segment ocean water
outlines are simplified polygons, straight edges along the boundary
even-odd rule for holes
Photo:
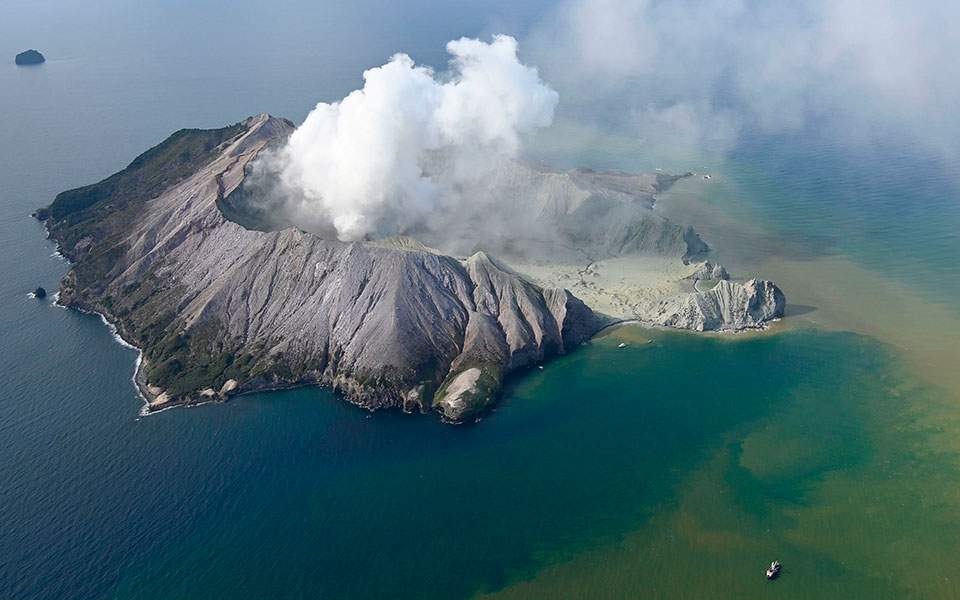
[[[568,356],[512,378],[499,408],[476,425],[451,428],[430,417],[364,412],[317,388],[251,395],[226,403],[138,417],[140,402],[130,381],[136,352],[118,344],[100,320],[27,297],[38,284],[52,291],[66,268],[28,213],[62,190],[104,177],[180,126],[218,126],[264,110],[300,120],[316,101],[336,98],[360,84],[359,73],[400,49],[440,66],[446,39],[501,30],[519,34],[542,14],[545,3],[386,3],[291,3],[275,9],[247,3],[116,2],[11,2],[0,8],[0,58],[36,46],[49,58],[40,69],[19,69],[0,59],[0,359],[0,598],[234,598],[698,597],[893,598],[954,598],[960,543],[960,316],[952,301],[959,292],[957,173],[910,146],[868,152],[830,144],[814,132],[797,132],[788,139],[750,134],[730,157],[711,165],[712,180],[689,179],[663,198],[657,208],[695,224],[737,276],[761,272],[779,281],[791,300],[791,316],[767,333],[717,337],[620,327]],[[640,168],[628,145],[597,148],[593,166]],[[776,557],[786,564],[782,579],[768,585],[761,570]]]

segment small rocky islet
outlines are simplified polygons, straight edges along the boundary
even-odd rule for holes
[[[259,152],[283,143],[295,128],[290,121],[262,114],[223,129],[182,129],[106,180],[59,194],[51,205],[35,212],[72,266],[60,283],[60,304],[102,314],[124,339],[143,351],[135,379],[149,410],[227,398],[232,394],[310,384],[332,386],[350,401],[369,409],[396,407],[411,412],[438,411],[447,422],[464,422],[493,405],[508,373],[567,352],[621,318],[597,312],[565,288],[538,285],[486,251],[449,255],[408,237],[344,243],[285,224],[263,225],[249,209],[244,183]],[[521,181],[523,195],[552,204],[536,208],[562,235],[557,247],[577,247],[601,258],[629,252],[673,256],[701,276],[724,278],[710,293],[681,292],[654,303],[637,319],[658,325],[701,331],[759,327],[783,314],[785,298],[779,288],[767,280],[727,281],[721,266],[696,261],[710,249],[690,227],[676,225],[653,211],[653,196],[679,178],[536,169],[514,163],[510,181]]]
[[[15,64],[19,66],[39,65],[45,62],[45,58],[42,53],[34,49],[30,49],[19,53],[15,57]]]

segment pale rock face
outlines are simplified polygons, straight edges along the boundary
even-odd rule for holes
[[[446,418],[456,421],[460,421],[470,412],[472,404],[472,397],[478,393],[478,384],[482,371],[477,367],[472,367],[451,378],[442,397],[437,401],[437,405],[442,411]]]
[[[729,274],[721,264],[707,261],[696,264],[695,270],[686,278],[693,280],[726,280],[730,279]]]
[[[744,283],[738,283],[722,280],[711,291],[679,295],[662,301],[643,318],[657,325],[701,331],[708,330],[736,330],[761,326],[765,322],[784,316],[785,296],[775,284],[766,280],[752,279]]]

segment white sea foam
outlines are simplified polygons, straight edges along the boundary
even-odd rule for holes
[[[120,336],[118,329],[113,323],[109,322],[103,314],[96,311],[91,311],[76,307],[70,307],[59,304],[59,291],[54,296],[56,305],[66,309],[73,308],[79,312],[98,316],[103,324],[108,328],[115,342],[126,348],[132,349],[137,351],[137,356],[131,380],[138,395],[144,405],[139,412],[142,417],[152,413],[146,413],[149,401],[141,390],[137,382],[136,377],[142,363],[143,357],[143,353],[141,349],[129,343]]]
[[[106,319],[104,315],[100,313],[94,313],[99,316],[102,322],[107,326],[116,342],[125,347],[139,351],[140,349],[124,340],[119,334],[117,327]],[[138,361],[141,359],[138,355]]]
[[[68,307],[58,303],[59,299],[59,291],[55,295],[56,305],[64,309],[73,308],[79,312],[98,316],[103,324],[108,328],[115,342],[124,347],[138,351],[137,355],[131,381],[143,405],[138,413],[139,417],[144,417],[156,414],[175,408],[200,406],[215,401],[215,400],[185,404],[176,403],[158,410],[149,410],[150,402],[141,389],[137,381],[137,376],[143,361],[143,351],[138,347],[128,342],[122,338],[117,327],[106,318],[103,314],[96,311],[91,311],[76,307]]]
[[[143,359],[143,351],[139,348],[129,343],[120,336],[118,329],[113,323],[109,322],[103,314],[96,313],[107,327],[111,333],[114,340],[121,346],[138,351],[135,361],[135,365],[131,377],[131,381],[137,393],[143,404],[138,414],[142,417],[159,412],[167,409],[163,409],[156,411],[149,411],[149,399],[145,396],[138,383],[137,378]]]

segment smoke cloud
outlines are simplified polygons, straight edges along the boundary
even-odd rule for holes
[[[448,43],[449,70],[438,73],[402,54],[364,73],[364,86],[335,103],[319,103],[285,145],[256,166],[266,177],[250,179],[265,202],[260,214],[283,213],[279,221],[346,241],[406,234],[455,246],[467,238],[478,245],[554,235],[542,225],[543,197],[554,194],[509,165],[522,154],[553,158],[565,164],[633,169],[638,163],[682,173],[721,158],[752,133],[787,134],[812,128],[827,141],[869,148],[879,144],[899,148],[905,140],[955,164],[960,154],[960,113],[952,108],[960,92],[960,61],[950,60],[960,45],[960,4],[920,0],[908,4],[891,0],[800,0],[788,4],[751,0],[564,0],[525,34],[522,63],[515,38],[495,35],[490,42],[464,38]]]
[[[343,241],[403,233],[452,208],[458,185],[481,178],[500,158],[517,156],[523,136],[552,122],[559,95],[541,80],[536,69],[520,63],[516,39],[506,36],[495,36],[490,43],[464,38],[447,43],[447,52],[452,56],[449,73],[437,74],[403,54],[394,55],[388,63],[363,73],[364,86],[335,103],[319,103],[290,138],[286,146],[274,154],[267,169],[277,173],[296,222],[315,230],[330,230]],[[442,168],[442,174],[426,172]]]
[[[960,62],[953,59],[960,47],[959,4],[929,0],[800,0],[788,3],[753,0],[567,0],[532,30],[525,47],[547,80],[559,90],[564,100],[559,117],[601,125],[655,146],[655,154],[712,152],[721,154],[735,145],[745,129],[784,134],[813,125],[842,142],[870,144],[892,140],[911,140],[948,159],[960,155],[960,115],[951,107],[960,93]]]

